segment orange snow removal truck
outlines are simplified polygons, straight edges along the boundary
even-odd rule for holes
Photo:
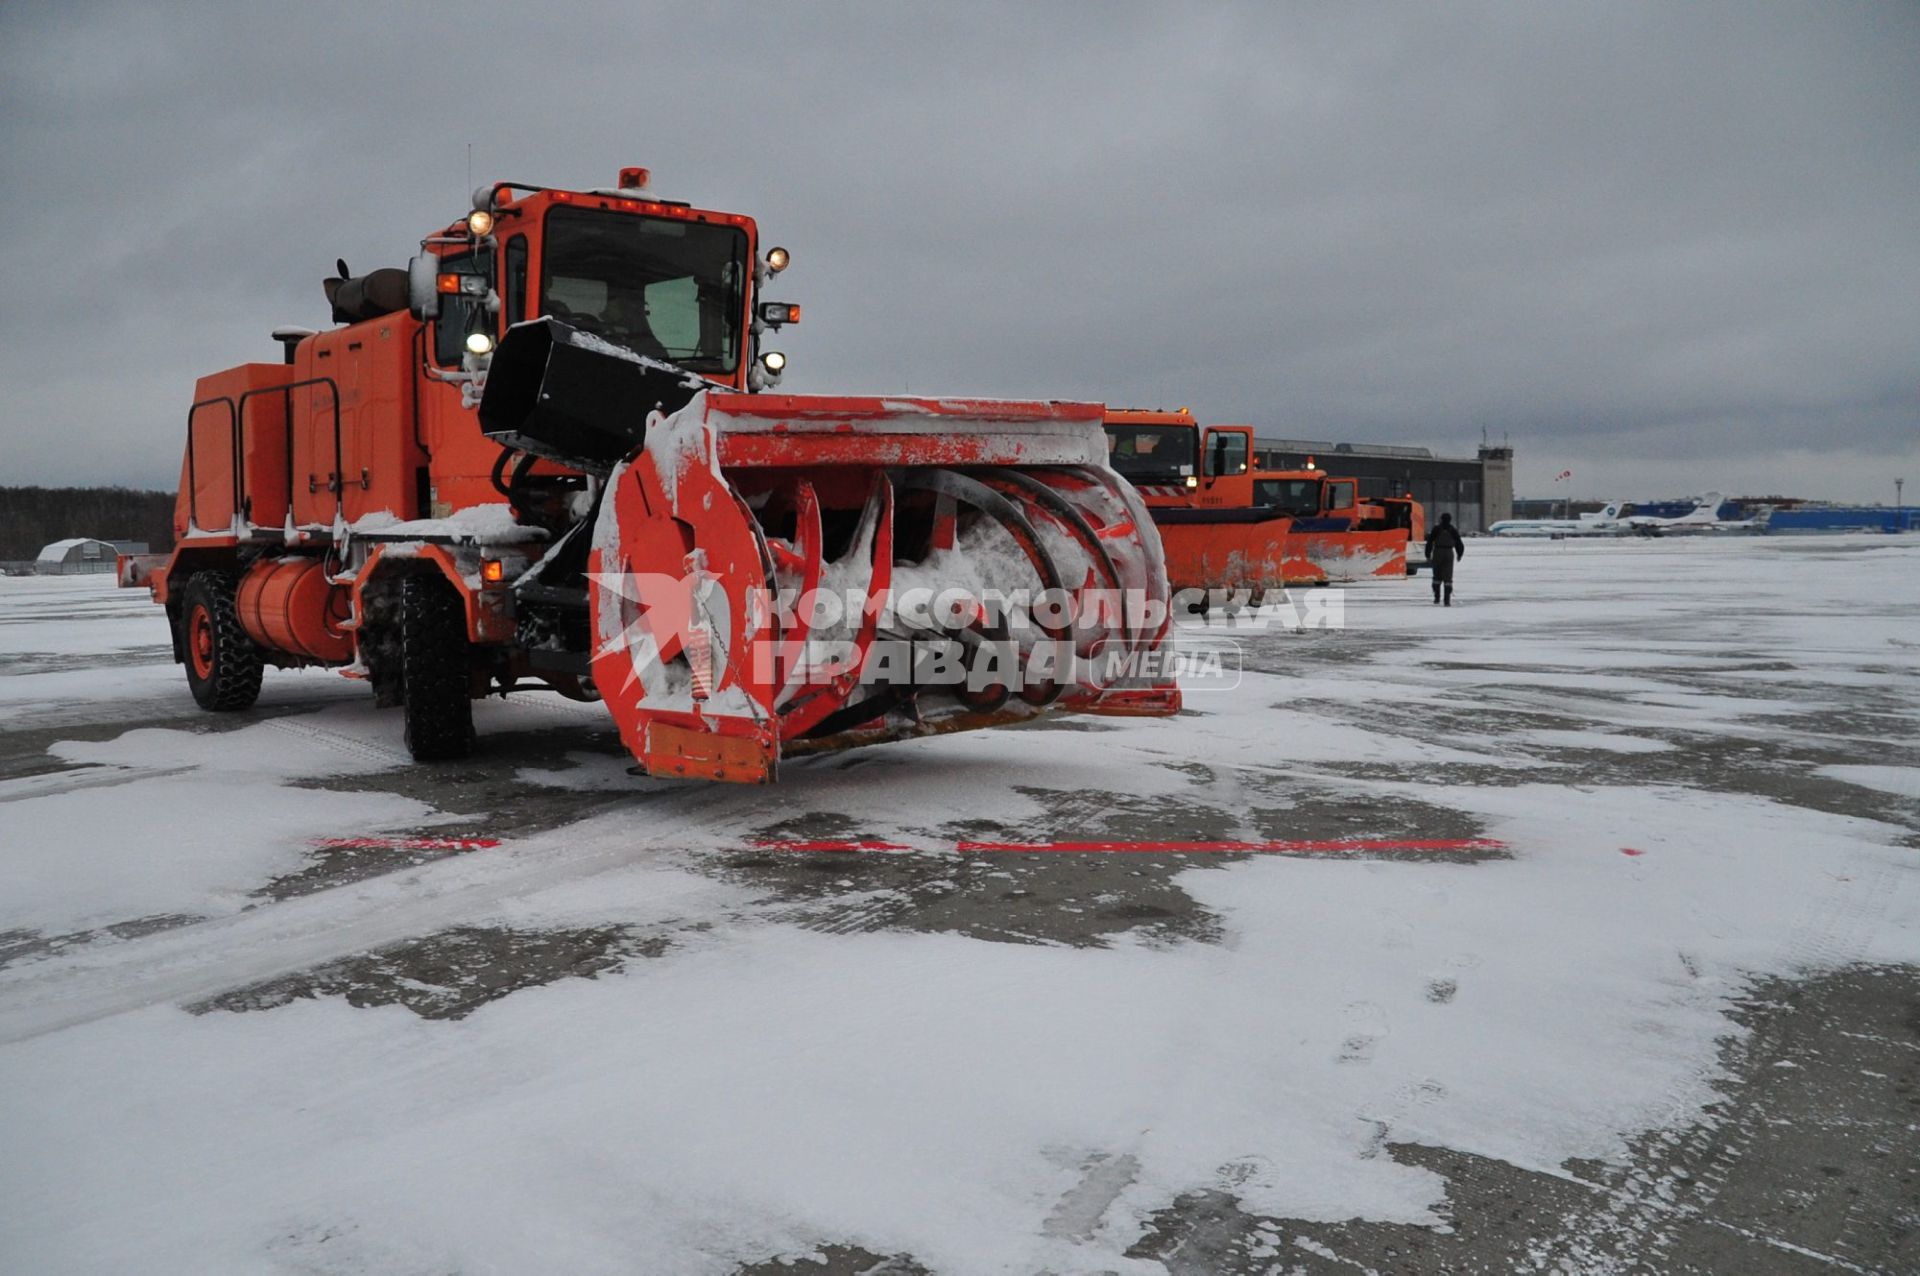
[[[120,578],[164,603],[193,697],[208,710],[244,710],[259,695],[264,667],[326,666],[368,683],[378,704],[402,707],[407,745],[416,760],[458,758],[474,745],[473,699],[538,687],[603,704],[646,773],[751,782],[773,780],[783,755],[1018,721],[1049,710],[1162,717],[1179,711],[1161,544],[1139,495],[1108,466],[1100,404],[778,394],[786,357],[766,344],[800,309],[758,291],[789,263],[785,248],[762,248],[754,219],[658,198],[637,167],[608,189],[573,191],[501,182],[480,189],[462,219],[426,237],[410,266],[325,281],[335,328],[275,330],[285,361],[243,364],[199,379],[190,411],[171,555],[123,559]]]
[[[1321,470],[1271,471],[1255,468],[1253,428],[1245,425],[1200,426],[1188,411],[1109,409],[1104,416],[1111,466],[1138,487],[1159,529],[1172,589],[1264,592],[1269,589],[1408,574],[1407,548],[1423,518],[1412,498],[1359,498],[1356,479],[1334,477]]]

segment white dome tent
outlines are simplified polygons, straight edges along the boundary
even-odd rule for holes
[[[145,553],[148,547],[144,542],[124,541],[109,541],[84,537],[76,537],[53,542],[42,549],[35,560],[35,573],[39,575],[73,575],[115,572],[117,555]]]

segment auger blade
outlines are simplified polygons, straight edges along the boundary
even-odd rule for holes
[[[1175,713],[1179,690],[1153,663],[1172,642],[1158,536],[1131,489],[1105,466],[1098,408],[1088,405],[701,394],[650,430],[643,447],[611,472],[592,546],[594,678],[630,749],[650,771],[757,782],[774,778],[782,756],[1011,722],[1059,708],[1105,713]]]

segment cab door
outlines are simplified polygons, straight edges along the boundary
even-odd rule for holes
[[[1356,480],[1328,480],[1323,487],[1324,514],[1329,517],[1342,518],[1353,522],[1358,520]]]
[[[415,338],[414,351],[420,440],[430,461],[416,498],[422,517],[444,520],[460,509],[504,499],[493,486],[489,473],[502,448],[481,434],[475,409],[467,405],[460,385],[444,378],[462,371],[467,336],[482,331],[499,340],[502,321],[513,322],[526,316],[526,233],[516,230],[509,235],[505,277],[495,284],[493,251],[455,250],[442,254],[438,268],[443,275],[483,278],[505,293],[501,316],[488,315],[483,297],[458,291],[443,292],[439,316],[426,324]]]
[[[1207,427],[1202,437],[1201,486],[1194,503],[1206,508],[1243,508],[1252,505],[1252,427],[1233,425]]]

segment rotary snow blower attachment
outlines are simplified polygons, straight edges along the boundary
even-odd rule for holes
[[[631,751],[650,772],[749,781],[772,779],[780,756],[1017,721],[1050,709],[1109,714],[1172,714],[1180,703],[1169,674],[1166,580],[1151,522],[1133,490],[1106,467],[1098,404],[741,394],[548,320],[510,330],[495,356],[479,415],[488,436],[532,455],[578,467],[605,481],[589,544],[591,674]]]
[[[286,361],[243,365],[200,379],[190,414],[171,556],[122,561],[122,579],[164,602],[195,699],[211,710],[246,709],[259,693],[263,667],[327,666],[369,683],[378,703],[403,707],[408,747],[419,761],[463,757],[474,744],[473,699],[542,687],[606,706],[639,764],[651,773],[753,782],[774,779],[782,756],[1010,722],[1049,711],[1162,716],[1179,710],[1161,543],[1139,495],[1107,465],[1100,406],[1061,402],[793,396],[776,393],[785,357],[762,343],[799,317],[799,306],[759,300],[758,289],[789,263],[784,248],[761,249],[753,219],[655,198],[645,169],[623,169],[618,188],[581,192],[501,182],[476,192],[472,213],[425,239],[409,268],[327,280],[334,330],[276,329]]]

